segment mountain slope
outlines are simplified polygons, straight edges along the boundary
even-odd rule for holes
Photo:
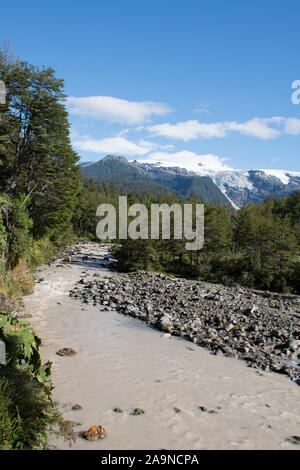
[[[124,157],[108,156],[97,162],[82,166],[82,173],[85,178],[92,178],[99,182],[105,182],[118,185],[123,188],[130,189],[141,192],[150,191],[157,193],[165,190],[174,191],[186,198],[194,194],[198,195],[203,201],[214,202],[224,205],[230,203],[237,209],[250,202],[259,203],[269,196],[278,198],[300,190],[300,173],[281,170],[234,170],[216,171],[199,165],[199,169],[195,164],[189,169],[188,162],[182,162],[181,167],[164,166],[161,162],[145,163],[141,161],[130,162]]]
[[[208,172],[210,176],[218,187],[232,202],[235,206],[240,207],[249,202],[259,203],[263,201],[266,197],[271,196],[277,198],[290,194],[300,189],[300,173],[284,171],[268,170],[232,170],[234,171]]]
[[[191,174],[184,170],[159,168],[155,166],[143,164],[136,162],[129,162],[125,157],[109,155],[95,163],[82,166],[81,169],[84,178],[91,178],[100,183],[105,183],[117,185],[125,189],[131,189],[134,191],[151,191],[156,193],[168,190],[181,195],[186,198],[194,194],[199,196],[201,200],[208,202],[216,202],[224,205],[228,204],[228,200],[222,193],[214,183],[210,177]]]
[[[89,163],[85,165],[81,165],[82,176],[87,179],[90,178],[94,180],[98,183],[105,183],[118,186],[126,191],[131,190],[137,193],[142,193],[148,191],[156,193],[164,191],[167,189],[158,184],[149,177],[147,173],[131,164],[125,157],[109,155],[95,163]]]
[[[175,163],[180,166],[170,167],[170,162],[154,162],[146,163],[141,162],[137,164],[151,172],[155,172],[159,173],[166,172],[171,175],[178,174],[183,174],[189,176],[195,175],[209,177],[232,204],[234,208],[239,208],[249,202],[259,203],[263,201],[266,197],[271,196],[278,198],[300,190],[300,173],[282,170],[233,170],[217,171],[196,163],[187,161],[177,162]]]

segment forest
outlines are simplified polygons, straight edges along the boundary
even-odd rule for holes
[[[26,322],[11,318],[4,307],[4,299],[15,302],[34,288],[33,274],[35,267],[50,259],[62,248],[79,240],[91,240],[96,242],[97,208],[100,203],[111,203],[117,207],[119,195],[128,195],[128,205],[139,202],[149,207],[153,203],[202,203],[198,196],[192,195],[185,200],[172,192],[144,192],[132,185],[126,188],[82,178],[78,157],[70,142],[70,125],[65,105],[64,83],[51,68],[40,68],[17,59],[6,49],[0,53],[0,79],[6,84],[6,102],[0,105],[0,338],[9,343],[9,360],[6,366],[1,368],[0,421],[0,449],[44,448],[46,444],[46,430],[52,425],[72,439],[51,400],[50,364],[42,365],[39,355],[39,340]],[[114,240],[114,250],[120,270],[131,271],[141,269],[212,282],[230,284],[238,283],[252,288],[300,295],[300,192],[278,199],[269,198],[260,204],[250,204],[237,211],[228,206],[205,202],[205,242],[202,251],[185,251],[185,240]],[[20,388],[24,400],[20,403]]]
[[[140,269],[166,273],[204,281],[228,284],[237,283],[251,288],[296,294],[300,294],[300,191],[280,199],[269,198],[259,204],[250,204],[237,211],[228,206],[205,202],[204,229],[204,247],[198,251],[187,251],[185,247],[186,239],[174,240],[171,233],[170,239],[146,240],[117,240],[114,247],[114,252],[119,262],[119,270],[132,271]],[[116,187],[96,183],[91,180],[84,180],[84,189],[80,196],[81,202],[74,224],[76,233],[96,241],[95,227],[97,223],[96,210],[99,204],[106,202],[114,205],[118,209],[119,200],[120,190]],[[134,192],[128,192],[128,206],[137,203],[143,203],[150,210],[151,204],[166,204],[204,203],[195,196],[185,200],[167,192],[158,194]]]

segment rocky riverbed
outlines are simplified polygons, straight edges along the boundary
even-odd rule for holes
[[[207,349],[170,334],[172,329],[162,317],[167,314],[174,318],[177,311],[185,311],[186,307],[173,308],[170,296],[178,296],[180,301],[188,302],[189,286],[196,284],[189,281],[159,277],[145,273],[127,275],[109,270],[113,259],[107,245],[81,243],[69,248],[37,271],[34,293],[24,297],[24,307],[31,324],[42,339],[40,350],[44,362],[52,361],[53,397],[68,424],[73,425],[77,440],[72,450],[151,449],[299,449],[300,412],[299,387],[283,375],[247,367],[245,361],[227,357],[223,354],[214,355]],[[69,450],[68,443],[51,435],[50,448]],[[223,287],[206,285],[210,295]],[[140,321],[137,312],[144,313],[144,321]],[[162,329],[148,327],[146,321]],[[173,286],[183,283],[181,290]],[[126,314],[120,313],[122,303]],[[183,336],[189,340],[188,329]],[[77,297],[70,296],[70,289]],[[190,299],[196,306],[198,301]],[[137,313],[130,312],[130,306]],[[174,319],[173,329],[177,328]],[[200,312],[195,308],[191,312]]]
[[[121,313],[137,318],[169,334],[182,337],[208,349],[215,354],[221,354],[246,361],[250,367],[256,367],[265,371],[273,371],[288,375],[293,380],[300,384],[300,306],[299,297],[252,292],[239,286],[230,287],[176,278],[164,275],[140,271],[127,274],[116,273],[105,279],[87,276],[83,277],[70,292],[70,296],[79,298],[85,303],[100,304],[106,310],[116,310]],[[109,264],[111,260],[107,257],[105,262]]]

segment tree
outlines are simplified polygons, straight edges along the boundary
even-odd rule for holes
[[[5,82],[7,93],[5,105],[0,106],[0,165],[4,170],[0,176],[0,189],[14,199],[21,194],[25,195],[24,204],[28,204],[28,211],[33,220],[33,232],[36,237],[47,235],[58,241],[69,225],[73,213],[77,195],[80,190],[81,180],[77,154],[73,150],[70,142],[68,116],[64,104],[63,81],[56,78],[52,68],[41,69],[19,60],[8,60],[4,53],[0,51],[0,79]]]

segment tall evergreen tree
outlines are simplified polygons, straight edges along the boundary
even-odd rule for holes
[[[7,193],[12,198],[24,193],[30,216],[33,218],[33,232],[36,237],[48,235],[58,242],[69,227],[81,181],[80,171],[77,165],[78,157],[70,145],[68,116],[64,104],[63,81],[56,78],[54,70],[50,68],[41,69],[37,67],[19,60],[8,59],[3,50],[0,54],[0,79],[4,81],[7,92],[5,105],[0,106],[0,191]]]

